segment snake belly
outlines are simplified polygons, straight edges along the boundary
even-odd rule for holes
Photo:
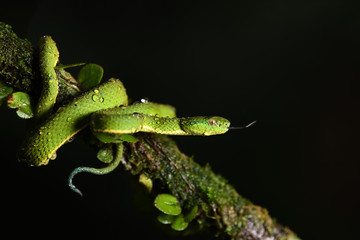
[[[64,144],[68,140],[81,130],[88,125],[90,115],[99,110],[105,109],[127,104],[128,100],[125,88],[120,80],[114,79],[110,79],[110,80],[85,93],[65,106],[60,108],[44,122],[38,126],[26,137],[19,150],[18,155],[18,160],[34,166],[46,165],[56,152],[56,150]]]

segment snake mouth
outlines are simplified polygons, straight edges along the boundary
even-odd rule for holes
[[[236,127],[232,127],[230,126],[226,128],[229,129],[229,130],[232,129],[244,129],[252,126],[257,122],[255,121],[252,122],[244,126]]]

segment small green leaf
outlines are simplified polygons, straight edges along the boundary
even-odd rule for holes
[[[99,149],[99,150],[97,154],[97,158],[101,161],[105,163],[110,163],[112,162],[114,157],[113,158],[113,153],[111,147],[112,146],[106,146],[103,148]]]
[[[186,229],[189,223],[185,221],[185,219],[183,215],[184,214],[182,214],[178,216],[172,224],[171,226],[174,230],[178,231],[182,231]]]
[[[162,213],[157,217],[157,218],[160,223],[165,224],[171,224],[175,221],[176,217],[176,216],[169,215]]]
[[[195,217],[196,215],[198,210],[198,206],[196,205],[187,213],[186,213],[184,217],[186,222],[190,223]]]
[[[7,104],[9,108],[17,108],[16,112],[19,117],[26,119],[32,118],[34,115],[34,105],[31,98],[29,94],[22,92],[14,92],[16,93],[12,93],[8,99]]]
[[[108,134],[108,133],[95,132],[93,133],[101,142],[106,143],[122,143],[123,141],[124,140],[118,139],[119,137],[115,135]]]
[[[132,143],[136,143],[137,141],[137,140],[134,136],[127,134],[123,134],[120,136],[120,140]]]
[[[151,179],[152,178],[147,177],[145,174],[140,174],[139,179],[139,183],[141,183],[146,189],[148,193],[150,193],[152,189],[153,185],[153,183]]]
[[[157,208],[164,213],[169,215],[173,215],[175,216],[180,214],[181,212],[181,208],[177,198],[169,194],[159,194],[155,199],[154,204],[156,208]]]
[[[0,107],[4,101],[5,103],[5,101],[9,95],[13,92],[13,88],[9,86],[6,84],[5,84],[0,81]]]
[[[103,69],[100,65],[94,64],[87,64],[79,72],[77,81],[81,84],[81,88],[86,91],[91,89],[96,86],[100,83],[103,76]]]

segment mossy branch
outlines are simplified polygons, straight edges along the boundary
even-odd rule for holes
[[[209,165],[201,166],[192,159],[181,152],[174,141],[165,135],[145,134],[136,134],[137,142],[125,144],[123,162],[125,169],[135,175],[145,176],[153,182],[152,192],[155,196],[160,193],[169,193],[178,199],[182,208],[186,211],[198,205],[194,223],[199,229],[215,229],[218,234],[230,239],[293,239],[298,239],[292,231],[274,221],[269,215],[266,209],[253,204],[248,200],[240,196],[234,188],[222,177],[214,173]],[[26,92],[35,97],[38,95],[40,88],[36,52],[29,41],[17,37],[9,25],[0,22],[0,83],[9,85],[16,90]],[[59,94],[61,101],[74,97],[80,92],[76,83],[69,73],[62,69],[57,72],[63,82],[63,88]]]

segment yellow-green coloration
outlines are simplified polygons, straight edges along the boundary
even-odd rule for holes
[[[175,108],[172,106],[168,105],[149,102],[145,102],[147,103],[136,103],[129,106],[123,106],[105,110],[99,111],[95,113],[93,118],[96,118],[98,116],[108,116],[123,115],[127,115],[135,113],[140,113],[152,116],[165,117],[172,118],[176,117]]]
[[[56,151],[61,146],[83,128],[88,125],[90,116],[93,112],[122,105],[127,104],[127,98],[126,91],[120,80],[114,79],[110,79],[109,81],[101,85],[96,89],[88,91],[65,106],[60,108],[44,122],[33,130],[28,136],[23,143],[18,154],[19,160],[35,166],[46,164]],[[93,96],[96,95],[104,99],[104,101],[93,101]]]
[[[42,88],[43,88],[37,105],[35,114],[36,118],[41,121],[48,117],[51,113],[51,111],[56,101],[56,99],[59,90],[58,85],[58,81],[56,73],[54,68],[58,61],[59,56],[59,52],[57,48],[55,43],[50,36],[45,36],[41,38],[39,43],[40,55],[39,57],[40,63],[39,62],[41,76],[43,80]]]
[[[202,116],[198,117],[176,118],[174,108],[168,105],[152,103],[141,103],[125,108],[118,108],[96,112],[91,116],[91,128],[95,135],[103,139],[105,138],[104,134],[115,136],[121,134],[132,134],[138,132],[146,132],[170,135],[205,135],[205,136],[225,133],[228,129],[230,123],[228,120],[221,117],[206,117]]]
[[[139,183],[143,185],[148,193],[150,193],[153,187],[153,183],[151,179],[147,176],[145,175],[147,174],[140,174],[139,179]]]

